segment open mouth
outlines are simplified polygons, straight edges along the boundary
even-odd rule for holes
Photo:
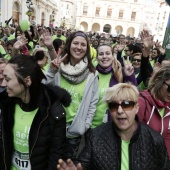
[[[127,119],[128,118],[118,118],[118,120],[120,123],[124,123]]]

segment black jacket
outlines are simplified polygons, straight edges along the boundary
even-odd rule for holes
[[[38,110],[34,118],[30,129],[29,138],[29,150],[31,166],[31,170],[56,170],[56,166],[59,158],[63,158],[64,154],[66,135],[66,119],[65,115],[66,115],[65,111],[62,105],[67,106],[71,103],[71,98],[69,94],[64,90],[58,87],[54,89],[42,85],[41,92],[38,98]],[[16,102],[14,98],[4,97],[7,94],[4,94],[2,99],[2,94],[0,101],[2,113],[2,134],[0,142],[0,147],[1,151],[0,158],[0,170],[10,170],[11,165],[12,161],[12,156],[14,148],[13,141],[13,136],[14,116],[14,110]]]
[[[121,138],[117,134],[115,130],[114,126],[112,122],[107,123],[102,125],[96,128],[91,131],[90,137],[85,147],[79,156],[76,163],[80,162],[83,166],[83,170],[121,170]],[[160,134],[150,128],[146,125],[138,123],[138,128],[135,133],[132,137],[130,141],[129,148],[129,170],[168,170],[167,166],[168,160],[168,156],[165,144],[163,139]]]

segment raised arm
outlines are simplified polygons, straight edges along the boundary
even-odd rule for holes
[[[141,66],[141,71],[140,71],[142,79],[146,87],[148,83],[148,79],[150,78],[151,74],[150,70],[149,69],[150,66],[148,65],[150,64],[149,59],[150,51],[153,46],[154,42],[153,41],[153,36],[151,36],[147,30],[143,30],[140,35],[141,39],[143,43],[144,47],[142,51],[143,55],[142,53]]]

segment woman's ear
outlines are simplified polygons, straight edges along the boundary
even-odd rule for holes
[[[30,76],[26,76],[28,77],[24,78],[24,81],[26,85],[26,87],[29,87],[32,83],[31,78],[30,80]]]

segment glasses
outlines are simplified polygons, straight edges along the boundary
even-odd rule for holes
[[[124,50],[126,52],[131,50]]]
[[[112,102],[108,104],[109,106],[110,111],[113,112],[117,111],[120,105],[124,111],[128,111],[133,109],[136,103],[132,101],[123,101],[123,102],[119,104],[120,103]]]
[[[141,59],[135,59],[134,57],[133,61],[140,62],[141,62]]]
[[[168,85],[165,81],[164,84],[168,86],[167,91],[170,92],[170,85]]]

